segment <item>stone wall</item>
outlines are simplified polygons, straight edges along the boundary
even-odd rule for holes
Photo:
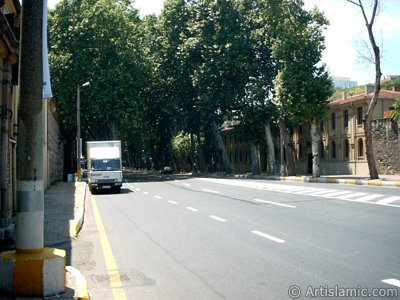
[[[47,170],[48,186],[57,181],[63,181],[63,157],[64,152],[60,129],[58,116],[56,110],[55,103],[53,99],[44,101],[48,101],[47,112]]]
[[[376,162],[377,169],[379,174],[400,174],[400,122],[394,122],[389,119],[381,119],[379,120],[375,120],[372,124],[373,145]]]

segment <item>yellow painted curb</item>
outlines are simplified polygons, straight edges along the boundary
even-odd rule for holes
[[[74,299],[89,300],[90,298],[89,292],[86,279],[85,278],[77,269],[71,266],[66,266],[67,276],[73,280],[72,284],[74,288],[75,293],[74,294]]]

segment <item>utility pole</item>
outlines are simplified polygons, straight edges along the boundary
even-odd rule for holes
[[[18,163],[17,168],[17,202],[16,251],[3,252],[0,256],[0,270],[7,270],[7,272],[0,272],[0,290],[18,296],[49,296],[65,292],[65,269],[66,259],[65,251],[52,248],[44,248],[44,196],[43,173],[43,140],[44,136],[42,86],[43,82],[42,41],[43,12],[45,1],[39,0],[37,1],[24,1],[22,8],[22,20],[20,58],[20,95],[17,152]]]

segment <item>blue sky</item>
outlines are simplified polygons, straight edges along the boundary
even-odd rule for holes
[[[359,84],[371,83],[374,82],[375,75],[374,66],[370,63],[366,63],[360,59],[360,53],[365,56],[369,56],[368,52],[365,48],[366,43],[369,46],[367,31],[360,9],[353,4],[349,3],[345,0],[305,0],[306,9],[310,9],[315,5],[324,12],[326,16],[330,21],[330,25],[325,32],[326,40],[326,48],[323,54],[323,60],[327,65],[332,76],[348,77]],[[374,26],[375,36],[383,54],[381,61],[381,67],[383,76],[390,75],[400,75],[400,22],[398,16],[400,16],[400,0],[380,0],[381,4],[381,9]],[[164,0],[136,0],[135,5],[140,11],[141,15],[146,15],[152,13],[159,13],[163,6]],[[368,15],[370,16],[369,10],[372,0],[364,0]],[[48,0],[48,6],[52,9],[59,0]]]

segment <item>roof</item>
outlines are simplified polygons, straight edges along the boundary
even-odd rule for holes
[[[349,97],[345,99],[341,99],[335,100],[329,103],[329,107],[336,106],[340,106],[365,100],[369,100],[373,97],[373,92],[368,94],[365,93]],[[385,90],[380,90],[378,99],[391,99],[396,100],[394,99],[400,98],[400,92]]]

